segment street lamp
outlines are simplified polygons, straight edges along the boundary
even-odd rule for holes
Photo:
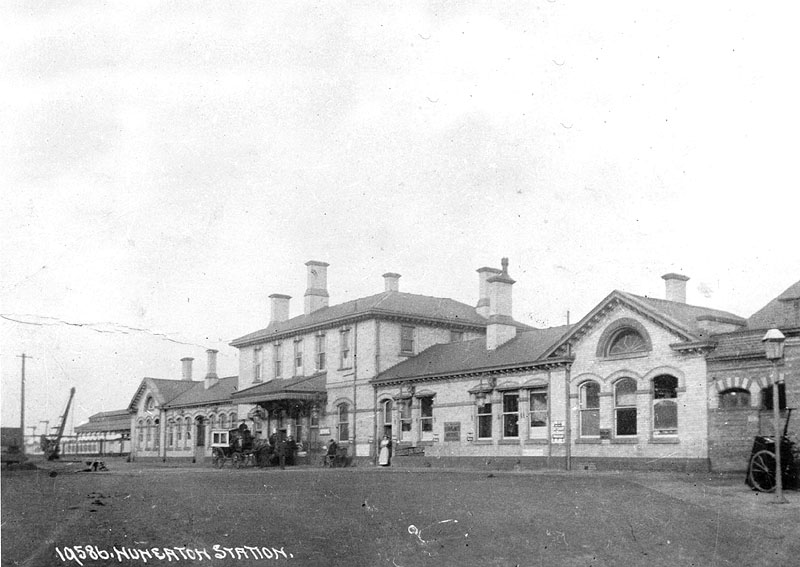
[[[776,485],[776,503],[786,503],[787,501],[783,495],[782,478],[781,451],[782,432],[780,428],[779,387],[778,363],[782,360],[783,356],[785,337],[778,329],[770,329],[761,341],[765,344],[765,351],[766,358],[772,362],[772,383],[773,411],[775,446]]]

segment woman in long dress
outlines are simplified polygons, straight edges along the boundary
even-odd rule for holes
[[[389,466],[390,462],[390,445],[391,443],[388,436],[385,435],[380,442],[379,461],[379,466]]]

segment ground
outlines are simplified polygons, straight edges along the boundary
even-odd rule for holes
[[[109,462],[109,472],[79,472],[66,464],[48,469],[2,472],[2,565],[125,565],[183,563],[215,565],[380,566],[617,566],[736,565],[777,567],[800,564],[800,492],[788,492],[789,505],[771,505],[772,496],[751,491],[739,476],[629,473],[545,472],[529,473],[359,467],[333,470],[313,468],[219,470],[208,467],[171,467]]]

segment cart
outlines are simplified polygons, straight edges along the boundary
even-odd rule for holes
[[[755,438],[747,471],[746,482],[754,490],[762,492],[774,492],[776,485],[776,467],[775,440],[774,436],[757,436]],[[793,409],[789,409],[781,440],[781,452],[782,486],[786,488],[797,488],[798,484],[800,458],[796,456],[797,448],[787,435],[789,420]]]

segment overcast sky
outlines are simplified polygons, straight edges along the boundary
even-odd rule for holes
[[[547,327],[579,319],[614,288],[663,298],[662,273],[679,272],[689,276],[687,301],[748,316],[799,278],[796,132],[800,129],[796,20],[770,4],[735,2],[542,2],[442,3],[191,3],[5,2],[0,5],[0,183],[2,424],[19,425],[20,353],[27,353],[26,425],[55,424],[74,384],[77,390],[75,411],[67,426],[77,426],[95,412],[126,408],[143,376],[180,379],[180,357],[193,356],[198,379],[206,372],[206,348],[219,348],[219,374],[236,375],[239,361],[230,340],[267,326],[270,293],[291,294],[292,315],[302,312],[306,260],[326,261],[331,305],[383,291],[382,273],[399,272],[401,290],[477,303],[478,269],[509,257],[516,319]]]

